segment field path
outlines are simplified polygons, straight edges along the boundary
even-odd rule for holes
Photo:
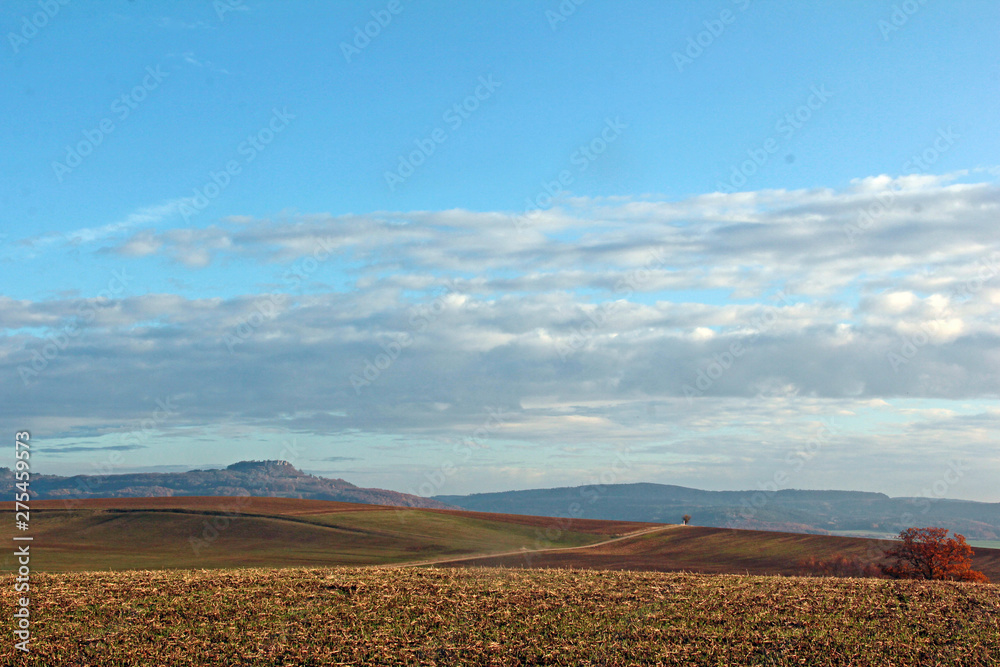
[[[680,524],[670,524],[636,531],[598,542],[590,544],[571,547],[559,547],[536,549],[523,548],[519,550],[457,557],[448,557],[436,559],[381,565],[376,567],[389,568],[398,568],[415,567],[427,565],[456,564],[476,560],[515,555],[572,551],[589,549],[634,538],[639,536],[684,527]]]

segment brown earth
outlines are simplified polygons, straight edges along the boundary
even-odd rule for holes
[[[529,544],[518,551],[479,556],[468,555],[449,560],[443,555],[435,563],[460,566],[491,567],[571,568],[604,570],[673,571],[767,575],[792,575],[809,574],[798,563],[808,557],[827,558],[840,554],[874,562],[891,542],[861,538],[617,521],[588,520],[487,513],[457,510],[401,508],[319,500],[259,497],[197,497],[176,497],[88,499],[73,501],[54,500],[34,501],[30,504],[32,512],[45,513],[67,510],[97,510],[127,512],[177,512],[187,514],[236,513],[248,516],[299,517],[328,514],[377,512],[427,513],[505,524],[521,529],[536,528]],[[975,548],[974,568],[1000,583],[1000,549]],[[568,548],[550,548],[570,532],[612,537],[627,536],[593,545]],[[0,501],[0,511],[13,512],[15,503]],[[426,558],[409,564],[428,564]]]
[[[810,573],[798,563],[811,556],[827,558],[840,554],[858,557],[865,561],[875,561],[891,542],[860,538],[703,527],[677,526],[672,530],[663,530],[589,546],[531,551],[493,556],[466,558],[437,562],[442,566],[558,568],[678,572],[676,571],[718,574],[729,573],[759,575],[802,575]],[[984,573],[994,582],[1000,582],[1000,550],[976,548],[972,567]]]
[[[507,523],[547,530],[606,535],[622,535],[658,525],[642,522],[573,519],[441,509],[415,508],[306,499],[241,496],[230,497],[172,496],[168,497],[79,499],[69,500],[35,500],[30,503],[31,511],[71,510],[76,509],[135,511],[144,510],[238,513],[277,516],[297,516],[343,512],[394,510],[403,512],[416,511]],[[14,502],[0,502],[0,511],[14,511]]]

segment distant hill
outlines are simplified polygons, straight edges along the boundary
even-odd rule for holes
[[[881,493],[841,491],[782,490],[775,492],[751,491],[707,491],[672,485],[637,483],[542,489],[466,495],[435,495],[436,500],[468,510],[532,515],[677,523],[685,513],[692,515],[692,524],[703,526],[825,534],[852,534],[875,537],[892,535],[909,526],[938,526],[948,528],[975,540],[1000,540],[1000,503],[983,503],[959,500],[916,498],[893,498]]]
[[[494,513],[678,524],[684,514],[692,514],[694,525],[714,527],[806,533],[885,537],[911,526],[940,526],[964,534],[969,540],[1000,540],[1000,504],[943,499],[895,498],[876,492],[782,490],[775,492],[749,491],[707,491],[679,486],[647,483],[568,487],[428,498],[388,490],[359,487],[342,479],[330,479],[304,473],[285,461],[241,461],[222,469],[194,470],[186,472],[63,476],[32,474],[30,490],[33,499],[131,498],[193,496],[242,496],[292,498],[422,508],[455,508]],[[10,468],[0,468],[0,497],[13,498],[15,476]]]
[[[62,499],[195,496],[250,496],[295,498],[410,507],[447,508],[442,502],[389,490],[358,487],[341,479],[328,479],[304,473],[285,461],[242,461],[221,469],[198,470],[176,473],[152,473],[116,474],[101,476],[83,475],[68,477],[35,474],[31,476],[30,492],[33,499]],[[0,468],[0,494],[6,498],[13,497],[15,476],[10,468]]]
[[[177,568],[279,567],[328,567],[342,565],[419,565],[434,562],[446,566],[563,567],[601,569],[797,575],[811,573],[800,561],[808,557],[827,558],[837,554],[857,557],[866,562],[877,559],[888,543],[858,538],[581,519],[570,522],[557,518],[478,513],[462,510],[407,508],[284,498],[232,497],[85,498],[67,507],[63,501],[39,500],[31,504],[31,533],[40,549],[32,550],[31,569],[45,572]],[[1000,549],[975,549],[974,568],[1000,581]],[[14,520],[15,502],[0,502],[0,538],[9,541],[17,532]],[[13,549],[0,553],[0,572],[10,572],[19,566]]]
[[[385,506],[290,498],[177,496],[173,497],[83,499],[70,504],[57,500],[32,501],[30,534],[41,548],[31,551],[32,572],[138,569],[245,567],[326,567],[342,565],[376,565],[518,551],[523,548],[580,546],[651,527],[645,523],[576,521],[570,531],[561,527],[559,519],[479,514],[458,510]],[[0,502],[0,538],[11,544],[13,535],[24,535],[14,528],[15,502]],[[13,548],[0,553],[0,571],[13,571],[19,566]]]

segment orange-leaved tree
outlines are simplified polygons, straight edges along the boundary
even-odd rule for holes
[[[989,582],[983,573],[973,570],[971,559],[974,551],[962,535],[956,533],[954,538],[948,538],[948,529],[933,527],[926,528],[911,528],[901,531],[899,535],[900,543],[883,552],[885,557],[895,561],[881,566],[884,574],[890,577],[900,579],[915,579]]]

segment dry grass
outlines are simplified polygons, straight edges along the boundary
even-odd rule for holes
[[[526,567],[697,572],[711,574],[731,573],[761,575],[809,575],[813,570],[800,564],[811,558],[828,559],[841,555],[856,558],[863,563],[870,563],[893,543],[857,538],[702,527],[674,527],[676,528],[586,549],[500,556],[479,556],[450,560],[448,565],[496,567]],[[977,549],[973,561],[975,569],[986,573],[994,583],[1000,582],[1000,550]]]
[[[184,571],[42,574],[33,581],[34,652],[26,658],[15,657],[10,638],[2,648],[3,664],[46,665],[454,665],[852,665],[996,665],[1000,651],[1000,587],[994,585],[849,579],[826,579],[559,570],[325,568],[321,569]],[[12,609],[12,576],[0,582],[4,608]],[[11,638],[9,613],[4,635]]]
[[[32,552],[31,567],[37,572],[265,567],[323,567],[368,565],[511,551],[534,545],[558,519],[538,517],[526,522],[522,518],[466,513],[450,513],[289,499],[253,499],[226,512],[224,501],[232,508],[233,499],[197,499],[193,501],[166,499],[136,499],[144,502],[90,501],[75,510],[41,509],[32,504],[31,533],[39,547]],[[589,532],[554,530],[553,546],[572,546],[600,542],[605,536],[593,529]],[[0,536],[9,540],[15,532],[13,515],[0,513]],[[17,566],[12,550],[0,554],[0,570],[13,571]],[[596,526],[611,531],[633,525],[609,522]]]

